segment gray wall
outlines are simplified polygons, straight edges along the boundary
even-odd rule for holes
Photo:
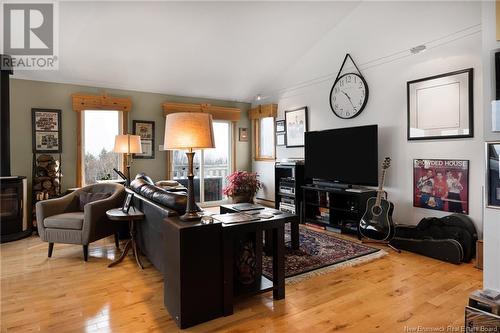
[[[76,128],[77,114],[72,110],[71,97],[72,93],[102,94],[103,88],[15,79],[11,79],[11,152],[12,174],[27,176],[30,182],[32,173],[31,108],[62,109],[63,148],[62,161],[63,180],[62,185],[63,190],[76,186]],[[155,120],[155,159],[134,160],[132,167],[132,174],[142,171],[146,173],[156,180],[165,179],[166,175],[166,151],[159,151],[158,146],[163,143],[164,127],[164,118],[161,104],[165,102],[198,103],[209,103],[213,105],[232,107],[239,107],[242,111],[242,116],[237,127],[249,127],[248,112],[250,104],[228,101],[204,99],[124,90],[104,89],[110,96],[131,96],[133,106],[129,116],[129,130],[132,131],[132,120]],[[241,170],[251,170],[251,147],[250,142],[237,142],[236,167]]]

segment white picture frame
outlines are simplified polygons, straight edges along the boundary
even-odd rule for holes
[[[297,147],[304,147],[305,142],[305,138],[304,134],[308,131],[308,119],[307,114],[308,110],[307,107],[303,107],[292,110],[285,111],[285,120],[286,142],[286,148]]]
[[[286,146],[286,136],[285,132],[279,132],[281,133],[276,133],[276,146]]]

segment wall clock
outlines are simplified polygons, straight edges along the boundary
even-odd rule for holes
[[[359,115],[364,109],[368,101],[369,91],[367,83],[358,68],[349,54],[347,54],[344,60],[330,92],[330,106],[334,114],[340,118],[345,119],[350,119]],[[347,59],[348,57],[354,65],[358,73],[348,73],[340,75]]]

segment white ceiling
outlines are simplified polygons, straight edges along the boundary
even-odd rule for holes
[[[357,6],[356,2],[148,2],[60,2],[59,56],[60,66],[58,71],[17,71],[14,77],[19,78],[153,92],[187,96],[215,98],[242,101],[251,101],[265,85],[277,78],[307,53],[309,49]]]

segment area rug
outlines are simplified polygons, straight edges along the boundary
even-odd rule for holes
[[[328,233],[312,230],[300,224],[300,248],[297,250],[292,250],[290,246],[290,230],[286,227],[285,234],[286,249],[285,256],[285,276],[287,284],[298,282],[312,276],[324,274],[343,267],[356,265],[365,262],[371,261],[381,257],[387,254],[385,251],[341,238]],[[263,261],[263,275],[272,280],[272,256],[264,256]]]

